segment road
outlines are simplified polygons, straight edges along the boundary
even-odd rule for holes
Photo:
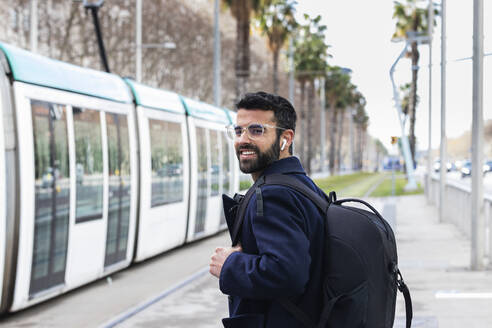
[[[459,185],[462,186],[470,188],[471,186],[471,176],[461,177],[461,173],[457,171],[452,171],[447,173],[446,177],[449,181]],[[483,178],[484,191],[484,195],[491,196],[492,198],[492,172],[488,172],[490,173],[485,174]],[[432,177],[439,178],[439,172],[434,172]]]

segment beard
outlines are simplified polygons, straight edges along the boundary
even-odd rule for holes
[[[240,146],[236,150],[236,154],[239,161],[240,170],[244,173],[252,173],[262,171],[274,162],[278,160],[280,156],[280,151],[279,138],[278,136],[271,146],[265,152],[261,152],[256,145],[252,144],[248,144]],[[243,149],[244,150],[254,151],[256,155],[256,159],[245,159],[241,160],[240,153]]]

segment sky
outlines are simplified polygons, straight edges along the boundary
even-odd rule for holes
[[[390,67],[397,59],[404,46],[403,42],[395,43],[390,41],[395,28],[395,22],[392,17],[393,11],[393,1],[341,0],[322,1],[312,0],[298,0],[297,11],[299,21],[305,12],[311,16],[321,15],[323,24],[327,26],[326,40],[331,46],[328,52],[334,57],[329,60],[329,64],[352,68],[352,81],[367,99],[366,110],[369,116],[369,133],[383,142],[387,149],[391,150],[390,137],[402,135],[397,113],[393,100],[393,91],[389,73]],[[446,108],[446,133],[449,138],[456,138],[472,128],[472,60],[456,61],[457,58],[472,57],[473,1],[447,0],[447,33]],[[419,150],[426,150],[428,146],[429,90],[429,45],[419,45],[420,55],[418,82],[418,93],[420,100],[417,108],[416,129]],[[440,143],[441,75],[440,63],[441,53],[441,19],[437,16],[432,49],[432,131],[431,135],[433,148],[438,148]],[[484,120],[492,119],[492,94],[486,95],[492,83],[492,56],[485,56],[484,61]],[[492,38],[488,36],[487,31],[492,31],[492,0],[484,0],[484,53],[492,53]],[[395,74],[396,84],[400,85],[411,81],[410,59],[403,58],[397,64]]]

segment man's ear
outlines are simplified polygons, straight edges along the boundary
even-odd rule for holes
[[[280,148],[282,152],[286,147],[288,149],[291,145],[293,142],[294,138],[294,134],[293,130],[289,129],[283,132],[281,137],[280,140]]]

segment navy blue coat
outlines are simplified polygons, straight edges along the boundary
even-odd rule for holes
[[[283,298],[291,299],[317,323],[321,311],[322,301],[322,257],[324,233],[324,218],[316,206],[307,198],[298,192],[286,186],[269,185],[261,187],[263,198],[263,216],[256,216],[256,194],[252,197],[247,207],[240,236],[243,252],[235,252],[228,257],[223,265],[219,280],[220,290],[229,296],[229,318],[222,319],[225,328],[302,328],[301,324],[275,300]],[[297,157],[289,157],[275,162],[264,171],[263,175],[278,173],[293,175],[321,195],[320,191],[306,174]]]

